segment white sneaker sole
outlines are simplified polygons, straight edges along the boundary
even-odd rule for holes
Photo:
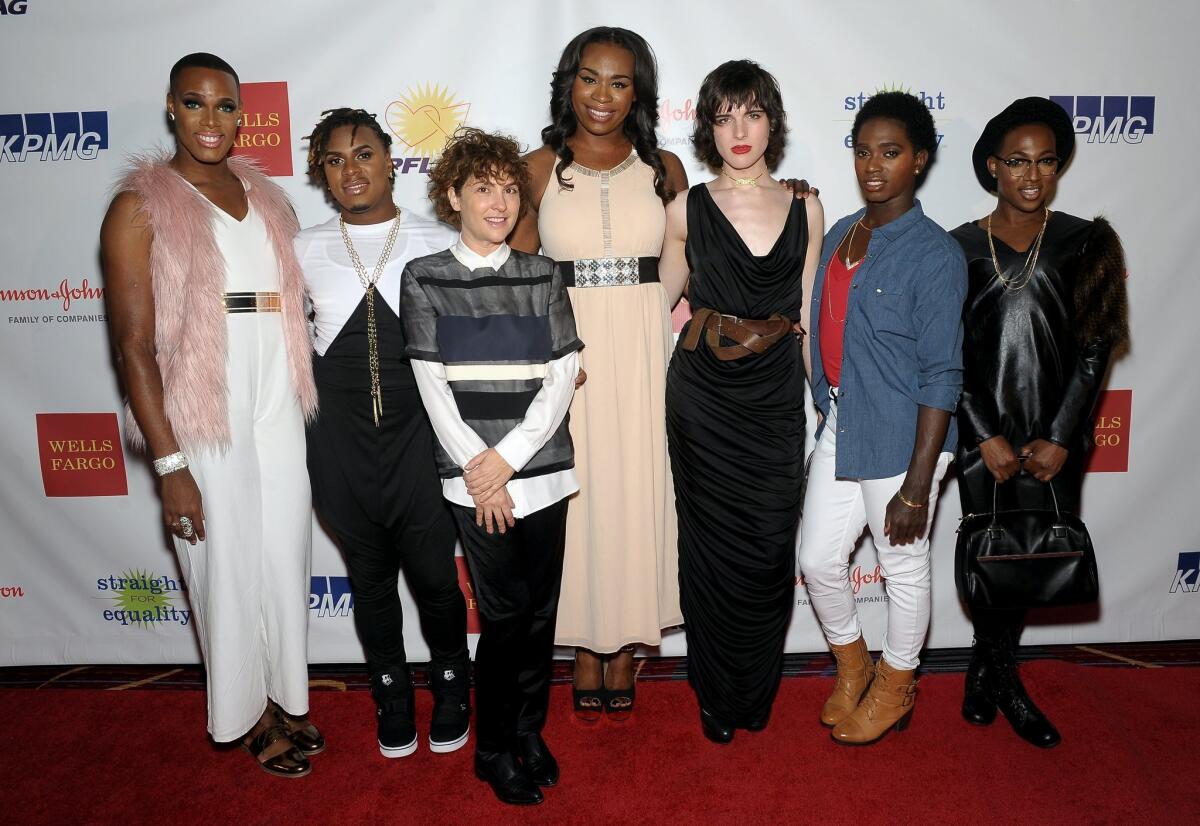
[[[466,744],[470,731],[469,726],[460,737],[452,741],[444,742],[433,741],[432,737],[429,741],[429,745],[431,752],[441,754],[453,752],[459,749]]]
[[[406,757],[412,754],[418,749],[419,737],[414,736],[413,740],[409,743],[403,746],[397,747],[388,747],[379,742],[379,749],[382,756],[389,759]]]

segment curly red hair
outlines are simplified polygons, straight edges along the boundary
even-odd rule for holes
[[[439,220],[461,229],[461,217],[451,204],[447,192],[451,189],[458,193],[469,180],[506,181],[510,179],[517,185],[520,197],[520,214],[524,213],[529,201],[531,175],[527,164],[521,156],[521,148],[514,139],[506,135],[489,133],[477,128],[461,127],[451,137],[436,165],[430,173],[429,194]]]

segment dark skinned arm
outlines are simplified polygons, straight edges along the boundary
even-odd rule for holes
[[[133,414],[144,435],[151,456],[157,458],[176,453],[179,447],[164,409],[162,377],[156,360],[154,295],[149,265],[152,234],[139,212],[140,204],[136,196],[126,191],[114,199],[101,227],[101,254],[110,332],[118,373],[127,391]],[[178,517],[187,516],[193,520],[194,534],[188,539],[192,544],[205,538],[204,517],[200,491],[190,471],[185,468],[161,478],[162,516],[167,528],[178,535]]]
[[[893,497],[886,508],[884,531],[894,545],[907,545],[924,536],[926,529],[928,513],[928,503],[936,467],[947,434],[951,413],[945,410],[919,405],[916,429],[916,438],[909,466],[898,495]],[[901,501],[901,496],[920,507],[913,508]]]

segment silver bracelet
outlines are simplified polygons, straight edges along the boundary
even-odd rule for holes
[[[155,459],[153,463],[154,469],[158,476],[162,477],[174,472],[188,467],[188,461],[186,455],[180,451],[160,458]]]

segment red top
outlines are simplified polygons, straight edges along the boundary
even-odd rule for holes
[[[855,263],[848,268],[835,251],[826,270],[821,301],[819,327],[819,339],[822,367],[831,387],[838,387],[840,382],[840,372],[843,356],[843,340],[849,293],[853,276],[861,261]]]

